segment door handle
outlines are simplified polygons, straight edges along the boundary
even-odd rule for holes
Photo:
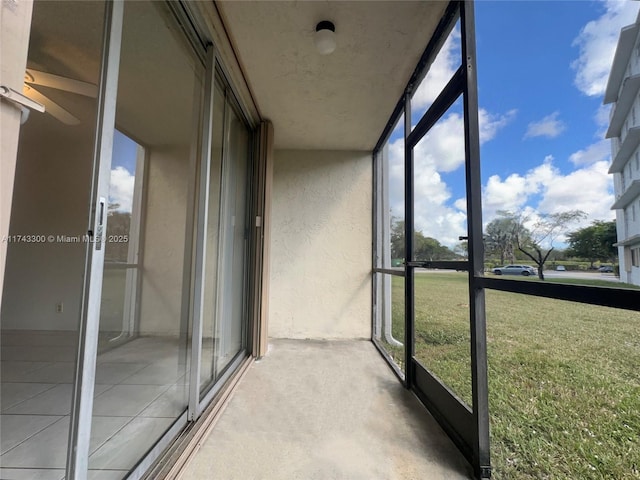
[[[95,240],[96,246],[96,250],[101,250],[102,248],[104,229],[104,221],[106,200],[104,197],[100,197],[98,205],[98,209],[96,217],[96,235]]]

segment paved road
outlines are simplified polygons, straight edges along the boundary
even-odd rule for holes
[[[601,280],[609,281],[614,282],[618,282],[621,280],[612,273],[602,273],[595,271],[589,272],[571,271],[567,271],[563,272],[550,270],[551,271],[544,271],[545,278],[569,278],[578,279]]]
[[[590,271],[586,272],[580,271],[564,271],[566,272],[551,270],[545,270],[544,272],[545,278],[566,278],[592,280],[603,280],[617,283],[621,280],[612,273],[601,273],[597,271]],[[450,273],[453,271],[444,269],[440,270],[436,269],[421,269],[419,268],[414,271],[419,274],[422,273]],[[500,276],[497,278],[514,278],[514,276],[506,275],[508,276]],[[493,276],[493,274],[489,272],[484,272],[488,276]],[[397,270],[402,271],[402,268]]]

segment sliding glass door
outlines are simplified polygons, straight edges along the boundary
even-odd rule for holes
[[[78,366],[78,341],[82,327],[80,316],[83,300],[83,278],[86,260],[86,241],[97,119],[100,114],[97,86],[100,82],[106,2],[60,2],[47,1],[34,3],[23,94],[44,105],[45,112],[29,111],[20,129],[10,224],[1,318],[0,428],[1,434],[0,479],[64,478],[67,453],[73,450],[67,443],[70,432],[74,376]],[[3,3],[2,14],[11,23],[11,7]],[[8,130],[2,125],[4,135]]]
[[[201,357],[199,381],[199,394],[203,399],[233,361],[247,346],[247,325],[245,320],[248,315],[247,292],[249,231],[248,216],[251,133],[242,119],[230,89],[217,74],[214,93],[212,144],[208,180],[208,185],[202,187],[208,191],[206,219],[206,234],[203,252],[204,262]]]
[[[119,471],[124,477],[163,439],[164,443],[189,420],[196,420],[212,396],[205,396],[231,369],[234,359],[246,357],[248,309],[245,286],[247,279],[249,171],[252,135],[229,87],[217,67],[212,46],[205,52],[177,33],[180,28],[169,5],[156,2],[126,2],[124,7],[115,106],[115,116],[104,246],[108,261],[115,254],[119,262],[107,261],[103,279],[113,270],[125,272],[118,289],[124,312],[119,333],[105,312],[113,292],[103,280],[99,336],[110,339],[97,356],[92,433],[101,428],[112,431],[107,440],[94,440],[89,447],[89,471]],[[102,173],[109,158],[100,160]]]
[[[205,67],[186,39],[176,36],[177,25],[167,5],[155,2],[126,2],[124,6],[115,109],[114,140],[109,171],[109,186],[104,244],[106,260],[103,276],[99,333],[113,345],[104,345],[97,357],[93,410],[94,440],[90,444],[89,470],[117,470],[124,477],[165,433],[186,411],[188,403],[191,267],[193,201],[196,165],[200,149],[200,132]],[[104,309],[114,293],[106,281],[116,271],[121,275],[119,291],[126,312],[118,333]],[[99,428],[111,431],[108,440],[94,437]],[[134,200],[142,197],[144,202],[134,215]],[[139,224],[139,238],[130,231]]]
[[[189,422],[196,420],[225,381],[247,357],[250,308],[247,286],[251,277],[249,254],[252,240],[253,131],[209,43],[194,28],[180,3],[141,1],[103,3],[38,1],[35,6],[26,88],[47,103],[45,115],[33,111],[21,134],[11,227],[45,234],[40,245],[15,244],[9,250],[7,291],[14,295],[3,298],[2,338],[3,442],[1,478],[33,478],[37,473],[53,478],[139,478]]]

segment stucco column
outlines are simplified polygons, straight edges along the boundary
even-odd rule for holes
[[[33,2],[29,0],[1,0],[0,9],[0,84],[21,92],[24,79],[24,73],[26,67]],[[16,164],[16,160],[21,113],[20,108],[3,99],[0,103],[0,295],[2,293],[7,250],[6,236],[8,235]]]

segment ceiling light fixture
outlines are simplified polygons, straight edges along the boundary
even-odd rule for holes
[[[320,22],[316,25],[315,44],[318,51],[321,55],[327,55],[332,53],[336,49],[335,31],[335,27],[333,23],[325,20]]]

